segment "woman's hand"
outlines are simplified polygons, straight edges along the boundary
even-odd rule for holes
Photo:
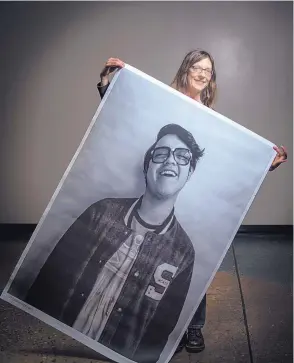
[[[273,148],[277,153],[277,154],[269,170],[272,171],[276,169],[279,165],[287,161],[287,152],[284,146],[279,147],[275,146]]]
[[[104,86],[108,84],[109,82],[109,78],[110,74],[111,74],[118,69],[120,69],[124,67],[125,66],[124,62],[117,58],[109,58],[105,64],[104,68],[103,69],[100,74],[101,81],[101,85]]]

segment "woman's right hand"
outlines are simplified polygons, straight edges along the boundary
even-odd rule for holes
[[[117,58],[109,58],[105,64],[104,68],[103,69],[100,74],[101,81],[101,85],[104,86],[108,84],[109,82],[109,78],[110,74],[111,74],[118,69],[120,69],[124,67],[125,66],[124,62]]]

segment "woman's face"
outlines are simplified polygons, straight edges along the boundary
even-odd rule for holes
[[[201,92],[204,88],[206,88],[212,76],[212,64],[209,58],[205,58],[193,64],[190,68],[188,72],[188,86],[190,90],[194,93],[196,91],[197,93]]]

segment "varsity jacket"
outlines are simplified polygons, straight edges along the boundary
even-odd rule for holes
[[[164,234],[157,234],[151,231],[146,233],[136,259],[125,282],[122,290],[107,321],[99,340],[101,344],[136,362],[149,363],[156,362],[177,322],[188,292],[194,264],[194,248],[189,238],[175,217],[169,229]],[[120,247],[132,233],[131,229],[126,226],[124,218],[136,200],[131,198],[112,199],[108,198],[97,202],[90,206],[71,226],[59,241],[40,271],[36,279],[29,290],[25,301],[33,306],[68,325],[72,326],[92,290],[99,273],[110,258]]]

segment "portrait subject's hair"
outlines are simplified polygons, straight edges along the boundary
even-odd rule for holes
[[[200,49],[195,49],[197,50],[190,51],[185,57],[171,85],[174,88],[181,92],[187,89],[188,83],[188,73],[190,68],[196,63],[208,57],[212,64],[212,75],[207,87],[201,92],[201,100],[204,105],[211,108],[215,100],[217,87],[216,82],[216,72],[213,58],[209,53],[205,51]]]
[[[150,161],[152,157],[152,153],[155,148],[158,141],[162,138],[167,135],[175,135],[184,143],[185,143],[191,152],[192,156],[190,164],[190,168],[194,171],[197,163],[200,158],[204,155],[204,149],[201,150],[199,146],[191,133],[179,125],[177,124],[168,124],[161,128],[157,136],[155,143],[149,148],[145,154],[144,161],[144,172],[146,175],[149,165]]]

